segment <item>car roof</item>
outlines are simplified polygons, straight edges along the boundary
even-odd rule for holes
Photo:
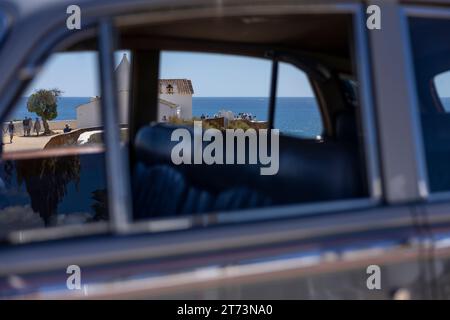
[[[15,12],[19,18],[24,18],[38,12],[43,12],[75,4],[79,6],[99,6],[103,5],[114,6],[118,5],[127,6],[136,6],[146,4],[157,6],[167,6],[173,8],[187,6],[200,7],[204,6],[211,7],[237,6],[242,6],[254,4],[279,4],[288,3],[300,5],[300,4],[323,5],[336,5],[354,3],[366,3],[362,0],[222,0],[218,1],[204,0],[129,0],[125,1],[121,0],[79,0],[75,2],[72,0],[41,0],[37,1],[23,0],[3,0],[2,5],[8,6],[14,8]],[[440,4],[450,4],[450,0],[399,0],[398,2],[408,4],[439,5]]]

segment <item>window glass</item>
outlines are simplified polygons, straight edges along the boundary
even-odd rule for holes
[[[176,122],[189,121],[193,119],[202,119],[211,125],[219,125],[222,119],[230,119],[229,125],[261,125],[267,125],[268,113],[268,95],[271,67],[270,61],[261,59],[229,55],[200,53],[162,51],[161,56],[160,67],[158,121]]]
[[[450,159],[450,103],[449,99],[450,95],[450,44],[449,40],[450,28],[450,19],[409,18],[410,30],[417,91],[419,104],[420,114],[430,190],[434,192],[450,190],[450,171],[449,167]]]
[[[4,153],[24,151],[50,149],[71,146],[83,146],[95,144],[101,144],[101,132],[102,123],[99,110],[100,106],[100,96],[97,76],[98,64],[98,57],[96,52],[79,52],[75,53],[56,53],[48,61],[17,102],[3,125],[3,147]]]
[[[0,238],[31,229],[84,224],[108,220],[104,151],[102,141],[102,125],[99,102],[101,98],[98,81],[98,55],[96,51],[82,52],[56,53],[52,55],[39,73],[15,104],[9,116],[4,120],[3,131],[3,152],[0,164]]]
[[[280,63],[274,126],[281,134],[268,130],[269,108],[269,96],[272,73],[272,60],[264,58],[226,54],[170,51],[162,51],[160,59],[158,114],[157,123],[151,123],[139,129],[132,171],[133,201],[134,216],[136,220],[205,214],[299,203],[309,203],[367,196],[364,184],[364,166],[359,152],[355,105],[351,95],[357,86],[349,82],[350,87],[342,95],[341,108],[335,116],[336,133],[332,141],[321,137],[323,130],[321,113],[308,79],[304,72],[286,63]],[[261,160],[267,150],[271,156],[264,164]],[[356,78],[351,70],[345,70],[349,80]],[[344,90],[340,82],[335,90]],[[229,137],[236,134],[241,138]],[[218,222],[223,218],[211,219]]]
[[[159,85],[158,121],[164,121],[175,122],[179,119],[208,119],[220,118],[226,115],[251,125],[266,126],[268,118],[269,91],[271,71],[271,61],[261,59],[227,55],[200,53],[172,52],[164,51],[161,55],[161,77]],[[274,128],[279,129],[281,133],[304,138],[318,138],[322,133],[323,129],[321,115],[309,81],[306,76],[301,70],[286,63],[280,63],[275,112]],[[249,71],[242,73],[244,69]]]
[[[274,122],[274,128],[279,129],[281,133],[304,138],[319,138],[322,134],[323,128],[321,116],[315,96],[308,80],[304,72],[297,68],[286,63],[279,63],[279,69],[276,104]]]

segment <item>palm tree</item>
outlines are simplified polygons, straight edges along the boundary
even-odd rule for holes
[[[34,212],[38,213],[43,220],[46,226],[52,226],[55,222],[59,204],[67,194],[67,189],[70,182],[74,183],[77,189],[79,185],[81,165],[79,156],[67,156],[65,157],[55,157],[39,159],[31,159],[16,161],[16,170],[17,174],[16,178],[19,185],[25,184],[25,187],[30,197],[31,205]]]

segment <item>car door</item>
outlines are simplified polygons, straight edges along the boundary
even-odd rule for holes
[[[99,99],[100,92],[109,91],[103,84],[112,85],[109,80],[101,81],[99,70],[107,69],[104,62],[113,64],[114,54],[106,49],[101,50],[112,56],[100,59],[99,39],[96,27],[99,23],[86,21],[85,29],[74,37],[90,41],[94,44],[87,50],[70,50],[74,35],[65,27],[57,28],[51,32],[37,32],[32,35],[25,31],[37,21],[25,19],[13,10],[4,12],[11,23],[11,29],[18,37],[21,32],[30,36],[25,42],[31,46],[36,45],[36,50],[15,47],[14,42],[5,41],[6,50],[0,52],[6,61],[1,67],[3,71],[2,84],[2,157],[0,166],[2,222],[1,235],[4,250],[17,247],[24,243],[107,233],[111,230],[110,211],[119,210],[128,201],[122,201],[119,206],[109,203],[120,201],[121,197],[111,196],[106,167],[112,164],[107,159],[114,159],[113,167],[121,164],[122,150],[117,149],[119,156],[105,157],[105,141],[120,134],[114,107],[107,109],[113,111],[102,112],[103,104],[114,105],[115,100]],[[98,124],[81,126],[75,120],[85,105],[91,105],[96,108],[95,116]],[[15,288],[7,284],[1,288],[2,297],[7,297]],[[107,117],[112,124],[108,135],[103,134]],[[46,281],[41,281],[40,286],[47,286]],[[123,148],[119,143],[113,142],[116,147]],[[19,54],[24,54],[22,64]],[[78,63],[78,71],[72,66]],[[69,43],[62,44],[62,38]],[[115,95],[110,95],[111,99],[116,99]],[[38,20],[45,17],[46,11]]]
[[[440,299],[448,299],[449,294],[448,289],[448,190],[449,186],[448,169],[448,100],[446,92],[449,88],[447,83],[449,62],[445,54],[449,49],[444,40],[448,37],[449,25],[449,10],[448,6],[433,8],[425,6],[405,6],[402,13],[407,24],[412,58],[411,64],[415,74],[415,86],[417,94],[418,108],[417,112],[420,120],[418,128],[418,143],[424,143],[424,149],[418,156],[423,164],[424,170],[427,174],[427,186],[429,193],[417,210],[423,213],[424,232],[428,239],[427,259],[433,267],[432,284]],[[424,34],[433,30],[439,30],[433,37],[425,38]]]
[[[358,99],[361,107],[359,116],[364,144],[364,163],[368,194],[360,198],[256,208],[231,212],[214,212],[199,216],[185,216],[131,222],[128,205],[132,197],[127,192],[128,171],[121,160],[117,118],[104,107],[107,182],[110,222],[107,228],[110,232],[98,234],[98,229],[88,235],[83,232],[64,237],[60,233],[41,232],[38,237],[23,238],[23,232],[11,238],[13,244],[5,244],[0,251],[1,297],[50,298],[129,298],[302,299],[400,299],[433,297],[428,276],[430,266],[424,256],[423,249],[427,239],[421,231],[415,208],[410,204],[421,198],[420,182],[416,171],[415,144],[412,124],[404,120],[412,118],[408,99],[411,88],[407,85],[406,65],[402,61],[404,39],[399,31],[401,26],[395,15],[387,15],[387,26],[396,36],[386,39],[380,34],[371,34],[365,27],[363,6],[321,7],[325,14],[349,14],[353,22],[352,36],[357,58]],[[102,97],[103,104],[114,109],[115,104],[112,46],[115,31],[110,19],[104,19],[100,24],[100,53]],[[317,13],[317,8],[281,5],[276,12],[309,14]],[[268,8],[243,4],[242,13],[258,15]],[[80,281],[73,286],[68,285],[68,278],[74,268],[82,271]],[[166,11],[175,23],[183,9],[175,6]],[[128,13],[126,3],[113,7],[119,15]],[[400,85],[395,92],[386,80],[394,76]],[[397,120],[405,124],[401,137],[396,136],[399,126]],[[201,12],[209,10],[217,15],[215,8],[201,7]],[[368,40],[371,41],[372,58],[369,62]],[[393,12],[399,8],[386,6],[386,13]],[[223,6],[222,14],[233,9]],[[150,16],[156,17],[149,3]],[[381,67],[389,62],[392,68]]]

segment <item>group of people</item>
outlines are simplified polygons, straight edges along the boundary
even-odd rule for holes
[[[251,115],[253,114],[247,113],[239,113],[237,117],[235,118],[240,119],[249,120],[251,121],[256,119],[256,116]]]
[[[24,117],[26,118],[22,121],[23,125],[24,136],[31,136],[31,131],[33,130],[36,134],[38,136],[41,129],[41,125],[38,117],[36,119],[33,127],[33,122],[31,118],[27,117]]]
[[[23,136],[31,136],[32,129],[36,134],[38,137],[41,130],[41,126],[39,118],[36,118],[34,125],[32,119],[26,116],[22,122],[23,126]],[[12,143],[15,132],[15,126],[13,122],[14,121],[10,121],[4,133],[8,132],[10,140],[10,143]]]
[[[242,113],[242,112],[233,118],[237,119],[241,119],[248,120],[253,121],[251,120],[256,120],[256,116],[251,115],[253,114],[247,113]],[[209,116],[204,114],[202,114],[200,118],[202,120],[209,119]],[[214,118],[218,118],[222,116],[220,114],[216,114],[212,117]]]

